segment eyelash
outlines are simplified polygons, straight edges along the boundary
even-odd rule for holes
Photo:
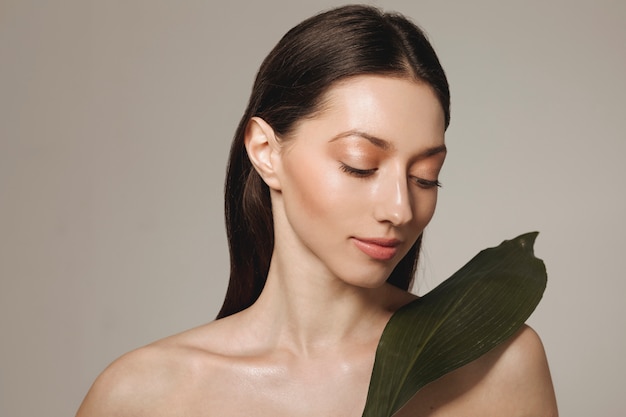
[[[423,188],[432,188],[436,187],[441,188],[442,184],[437,180],[428,180],[419,178],[415,178],[414,181],[417,185]]]
[[[359,169],[349,166],[344,163],[341,163],[340,168],[343,171],[349,174],[358,178],[365,178],[370,176],[374,174],[377,170],[377,168],[367,169]],[[412,177],[412,181],[418,186],[426,189],[431,188],[438,187],[442,187],[442,184],[437,180],[428,180],[416,177]]]
[[[341,170],[349,174],[359,178],[364,178],[374,174],[377,170],[376,168],[368,169],[359,169],[349,166],[344,163],[341,163],[341,167],[340,165]]]

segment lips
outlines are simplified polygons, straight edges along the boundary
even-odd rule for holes
[[[355,246],[368,256],[374,259],[384,261],[392,259],[397,254],[400,241],[396,239],[372,238],[352,238]]]

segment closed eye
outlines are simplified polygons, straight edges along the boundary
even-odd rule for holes
[[[442,184],[437,180],[428,180],[421,178],[416,177],[412,177],[412,179],[416,185],[420,186],[422,188],[428,189],[438,187],[442,187]]]
[[[360,178],[364,178],[368,177],[372,175],[378,170],[377,168],[365,169],[359,169],[348,165],[344,163],[341,163],[340,168],[343,171],[353,176]],[[442,187],[442,184],[437,180],[429,180],[417,177],[410,177],[411,181],[421,188],[428,189],[438,187]]]
[[[341,163],[340,168],[343,171],[353,176],[360,178],[364,178],[373,175],[377,170],[377,168],[367,169],[360,169],[349,166],[344,163]]]

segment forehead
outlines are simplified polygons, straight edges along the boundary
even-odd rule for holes
[[[363,75],[348,78],[333,85],[324,96],[320,111],[311,118],[303,120],[296,129],[296,133],[328,138],[352,130],[361,131],[394,142],[422,142],[426,146],[437,146],[443,143],[445,128],[445,116],[439,100],[431,87],[426,83],[405,78],[376,75]]]

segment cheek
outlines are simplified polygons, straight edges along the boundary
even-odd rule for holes
[[[414,206],[415,217],[414,218],[417,224],[416,227],[420,229],[420,233],[426,226],[429,223],[433,216],[435,211],[437,200],[437,190],[433,190],[432,192],[424,193],[424,194],[415,199]]]
[[[285,166],[285,171],[288,181],[283,190],[283,198],[289,211],[298,210],[316,219],[324,218],[341,209],[349,195],[344,188],[340,174],[339,169],[331,163],[322,160],[314,155],[307,157],[292,158]]]
[[[318,255],[322,253],[337,253],[334,245],[353,232],[355,222],[362,218],[363,208],[362,199],[358,199],[346,178],[346,174],[342,172],[334,161],[328,162],[310,155],[309,158],[301,158],[285,167],[285,171],[287,182],[282,188],[282,204],[287,223],[303,244]]]

